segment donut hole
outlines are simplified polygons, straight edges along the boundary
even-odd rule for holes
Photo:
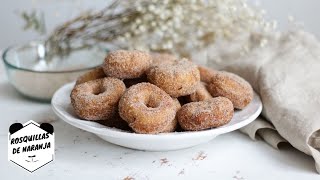
[[[146,106],[149,108],[156,108],[158,106],[156,104],[152,103],[150,103],[150,101],[146,103]]]
[[[150,97],[145,101],[145,105],[149,108],[156,108],[160,106],[158,105],[160,105],[158,101],[155,100],[157,99]]]
[[[101,86],[96,86],[92,88],[92,94],[97,95],[101,94],[105,91],[104,90]]]

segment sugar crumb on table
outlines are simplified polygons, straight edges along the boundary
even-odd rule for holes
[[[167,158],[163,158],[161,159],[160,160],[160,164],[161,166],[170,162],[169,161]]]
[[[177,174],[180,175],[184,175],[185,173],[185,169],[184,168]]]
[[[201,151],[197,153],[199,154],[195,157],[193,158],[191,159],[193,160],[203,160],[208,156],[202,151]]]
[[[128,176],[127,176],[122,180],[135,180],[135,178]]]

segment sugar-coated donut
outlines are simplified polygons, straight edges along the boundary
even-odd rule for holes
[[[177,104],[166,92],[154,85],[149,83],[140,83],[130,87],[122,96],[119,102],[119,113],[122,118],[127,121],[130,127],[137,133],[150,134],[154,134],[164,132],[173,131],[174,129],[169,127],[175,127],[176,122],[175,117],[177,109]]]
[[[176,130],[177,128],[178,123],[177,118],[176,116],[173,121],[167,126],[166,127],[163,132],[172,132]],[[181,105],[177,98],[173,98],[174,102],[175,111],[177,112],[181,107]]]
[[[211,94],[208,91],[206,87],[205,83],[201,82],[201,84],[200,82],[196,90],[196,91],[188,96],[189,97],[189,101],[191,102],[195,102],[208,100],[212,98]]]
[[[213,97],[222,96],[227,98],[230,99],[233,104],[234,108],[238,109],[242,109],[244,108],[252,101],[253,97],[253,90],[250,84],[245,80],[239,76],[235,74],[227,72],[221,71],[217,71],[211,80],[211,81],[208,85],[208,90]]]
[[[144,74],[147,69],[149,69],[150,66],[152,62],[152,57],[148,53],[141,51],[134,50],[132,51],[122,50],[119,50],[112,52],[107,55],[104,62],[102,66],[105,73],[108,76],[114,77],[122,79],[129,79],[138,78]]]
[[[211,79],[215,74],[217,71],[210,68],[209,68],[202,66],[198,66],[199,71],[200,73],[200,77],[201,81],[206,83],[210,83]]]
[[[107,77],[105,78],[99,79],[86,82],[75,86],[71,93],[71,102],[76,114],[82,119],[91,120],[104,120],[108,119],[113,116],[117,109],[118,102],[120,98],[126,89],[124,83],[120,80],[115,78]]]
[[[76,80],[76,85],[80,84],[93,80],[103,78],[107,76],[105,74],[102,67],[98,67],[94,69],[89,71],[78,77],[77,82]]]
[[[175,108],[176,106],[176,111],[178,111],[181,107],[181,105],[178,99],[176,98],[171,98],[174,100]]]
[[[177,57],[171,54],[165,53],[153,53],[151,54],[152,58],[152,66],[156,66],[161,64],[169,62],[170,64],[170,62],[175,60],[178,59]]]
[[[180,60],[176,60],[155,66],[151,67],[147,72],[147,77],[149,81],[162,89],[166,92],[173,97],[176,97],[188,95],[194,92],[196,88],[200,81],[200,75],[197,66],[190,61],[186,59],[182,59]]]
[[[232,103],[228,98],[222,97],[217,97],[210,100],[197,102],[193,102],[183,105],[177,113],[178,121],[182,129],[186,130],[195,131],[207,129],[221,126],[228,123],[233,118],[234,109]]]
[[[151,52],[150,54],[146,52],[134,50],[118,50],[108,54],[105,58],[103,65],[87,72],[79,77],[70,95],[72,106],[76,115],[81,119],[95,121],[100,124],[111,127],[131,132],[145,134],[154,134],[178,131],[198,131],[218,127],[230,122],[234,113],[234,109],[243,109],[252,101],[254,93],[252,87],[247,81],[235,74],[216,70],[202,66],[197,66],[191,61],[185,58],[180,59],[176,56],[172,54]]]

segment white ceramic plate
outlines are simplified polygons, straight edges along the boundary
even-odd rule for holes
[[[248,124],[256,119],[262,111],[262,104],[259,96],[255,93],[253,101],[244,109],[240,111],[235,111],[234,117],[232,119],[228,124],[217,128],[202,131],[192,132],[184,132],[162,133],[157,135],[139,134],[124,131],[114,128],[107,127],[95,122],[82,120],[77,117],[74,112],[70,102],[70,93],[75,83],[69,83],[57,90],[52,99],[52,107],[54,112],[63,120],[73,126],[95,134],[101,138],[111,143],[125,147],[135,149],[153,151],[163,151],[174,150],[191,147],[203,143],[207,142],[215,138],[216,136],[236,130]]]

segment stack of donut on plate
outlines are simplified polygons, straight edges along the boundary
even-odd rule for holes
[[[215,70],[195,65],[194,63],[185,58],[179,59],[173,55],[167,54],[150,53],[134,50],[130,51],[124,50],[117,50],[107,55],[102,66],[86,73],[79,77],[71,93],[71,102],[77,116],[82,119],[87,120],[96,121],[107,126],[132,131],[136,133],[151,134],[178,131],[198,131],[218,127],[228,123],[232,118],[234,113],[234,109],[243,109],[253,100],[253,90],[249,83],[237,75],[227,72]]]

